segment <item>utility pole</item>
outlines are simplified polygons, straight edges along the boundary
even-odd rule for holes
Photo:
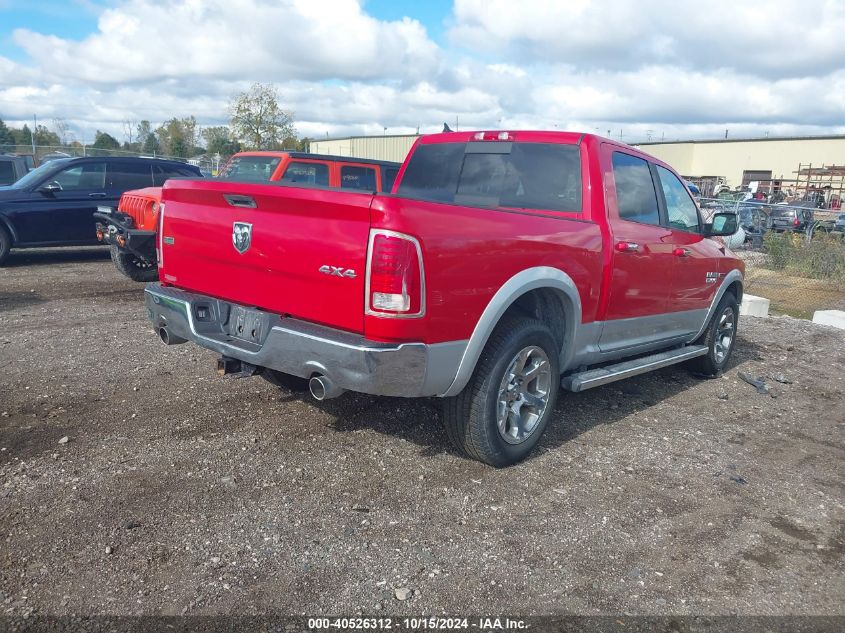
[[[35,156],[36,152],[36,146],[35,135],[37,128],[37,119],[36,115],[33,115],[33,119],[34,123],[33,129],[31,133],[31,140],[33,156]]]

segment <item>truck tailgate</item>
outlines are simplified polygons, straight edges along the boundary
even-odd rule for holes
[[[202,180],[169,180],[164,187],[163,198],[165,209],[160,236],[162,281],[173,286],[281,314],[285,314],[353,332],[363,333],[364,285],[372,194],[260,184],[252,184]]]

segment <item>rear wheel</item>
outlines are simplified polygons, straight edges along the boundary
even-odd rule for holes
[[[117,245],[112,244],[110,248],[111,257],[116,268],[123,274],[133,280],[139,282],[150,282],[158,280],[158,270],[155,262],[150,263],[134,255],[120,250]]]
[[[11,250],[12,242],[11,236],[4,227],[0,226],[0,265],[3,265]]]
[[[707,354],[692,361],[692,367],[699,372],[706,375],[717,376],[724,370],[732,353],[736,337],[739,313],[739,306],[736,298],[732,292],[726,292],[720,301],[714,315],[705,332],[696,343],[707,346]]]
[[[483,352],[470,381],[460,394],[444,401],[444,422],[448,435],[457,448],[470,457],[497,467],[508,466],[524,459],[537,444],[551,417],[560,382],[558,346],[548,328],[540,322],[532,319],[511,319],[499,325],[493,333]]]
[[[277,387],[284,388],[293,392],[303,392],[308,390],[308,379],[288,374],[265,367],[262,370],[260,375],[267,381]]]

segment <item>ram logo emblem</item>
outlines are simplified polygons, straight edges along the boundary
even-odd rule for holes
[[[251,242],[251,238],[252,224],[241,222],[234,222],[233,226],[232,241],[235,248],[239,253],[243,254],[250,248]]]
[[[352,269],[345,269],[341,267],[330,266],[328,265],[323,265],[318,269],[320,273],[332,276],[335,276],[343,278],[353,279],[357,276],[355,271]]]

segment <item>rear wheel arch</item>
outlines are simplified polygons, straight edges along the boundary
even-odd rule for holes
[[[9,219],[4,215],[0,212],[0,228],[5,229],[6,233],[9,235],[12,241],[12,246],[18,242],[18,237],[13,225]]]
[[[455,378],[443,396],[453,396],[461,392],[469,381],[482,352],[495,328],[504,320],[516,315],[523,315],[537,320],[547,325],[560,345],[560,367],[565,367],[574,350],[574,342],[581,319],[581,307],[580,296],[572,278],[562,270],[550,267],[534,267],[517,273],[504,283],[491,299],[477,322],[460,362]]]

